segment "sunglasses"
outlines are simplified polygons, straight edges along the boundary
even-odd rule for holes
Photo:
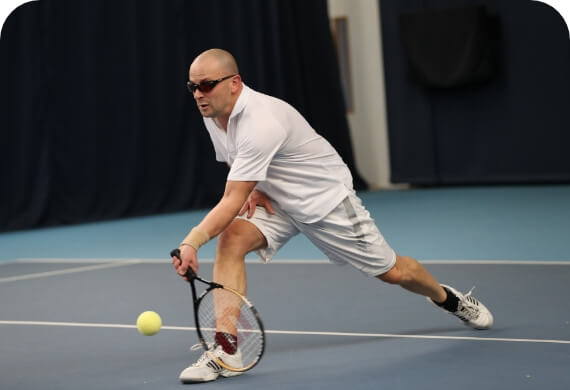
[[[233,75],[231,75],[215,80],[201,81],[201,82],[197,84],[190,81],[187,81],[187,87],[189,92],[194,94],[197,89],[203,93],[205,93],[210,92],[217,84],[223,81],[232,77],[236,76],[236,74]]]

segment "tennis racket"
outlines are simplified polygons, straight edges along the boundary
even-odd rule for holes
[[[191,287],[196,330],[201,345],[207,351],[212,351],[215,345],[221,345],[225,352],[233,352],[237,358],[228,359],[224,361],[212,353],[211,357],[223,368],[236,372],[242,372],[252,369],[260,360],[265,350],[265,333],[261,319],[256,309],[248,299],[232,289],[199,277],[189,266],[186,275]],[[205,284],[207,288],[198,297],[196,292],[195,279]],[[173,249],[169,255],[180,259],[180,249]]]

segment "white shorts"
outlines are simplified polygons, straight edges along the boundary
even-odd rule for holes
[[[294,220],[282,211],[277,204],[272,204],[276,214],[271,215],[262,207],[258,206],[252,218],[248,219],[245,214],[241,217],[236,217],[253,223],[267,239],[267,248],[256,251],[263,262],[269,262],[280,248],[298,233],[302,233],[334,263],[339,264],[350,264],[367,275],[372,276],[378,276],[388,271],[394,266],[396,259],[396,254],[383,237],[369,213],[363,206],[361,200],[354,193],[350,193],[339,205],[322,220],[314,223],[304,223]]]

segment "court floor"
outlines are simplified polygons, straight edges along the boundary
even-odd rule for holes
[[[567,187],[480,189],[369,194],[362,196],[384,233],[411,255],[427,247],[428,256],[419,259],[441,281],[464,291],[470,290],[495,313],[495,326],[487,331],[471,330],[421,297],[362,275],[351,268],[332,265],[301,241],[291,242],[282,257],[269,264],[261,264],[252,257],[247,263],[249,295],[261,314],[267,331],[267,351],[259,365],[243,376],[190,386],[199,388],[360,389],[448,389],[570,389],[570,287],[569,228]],[[177,236],[168,240],[158,232],[171,236],[181,223],[192,223],[204,214],[200,212],[35,231],[0,234],[0,389],[179,389],[178,372],[198,358],[200,352],[188,350],[197,340],[194,331],[189,286],[173,272],[167,254]],[[137,332],[135,322],[139,312],[152,309],[162,316],[163,328],[156,336],[144,337]],[[418,239],[422,230],[430,238],[412,240],[417,246],[399,243],[403,235],[401,221],[416,221],[405,236]],[[209,278],[212,264],[206,247],[199,273]],[[439,248],[430,244],[440,234],[454,244]],[[152,255],[139,256],[137,234],[143,247]]]
[[[366,277],[350,269],[321,262],[279,262],[267,265],[249,262],[250,295],[260,312],[268,330],[266,355],[258,366],[241,377],[225,379],[206,385],[215,388],[350,388],[437,389],[459,386],[463,389],[568,389],[570,385],[570,305],[567,300],[570,264],[486,263],[465,263],[433,262],[426,265],[438,278],[463,290],[476,286],[474,293],[495,313],[496,327],[487,331],[476,331],[465,327],[453,317],[432,306],[423,298]],[[129,261],[65,263],[9,262],[1,266],[0,295],[2,304],[0,350],[0,384],[2,389],[104,389],[179,388],[177,374],[199,356],[199,352],[190,352],[189,347],[197,342],[192,326],[189,287],[171,271],[168,262]],[[154,310],[162,315],[164,327],[156,336],[140,336],[133,323],[143,310]],[[202,264],[201,272],[208,275],[212,264]]]

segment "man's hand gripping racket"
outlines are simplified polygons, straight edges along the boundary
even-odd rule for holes
[[[231,371],[243,372],[253,368],[260,360],[265,350],[265,333],[261,319],[256,309],[248,299],[232,289],[204,279],[197,275],[189,266],[186,275],[191,288],[196,330],[201,345],[207,351],[211,351],[211,356],[220,366]],[[235,358],[223,360],[213,352],[218,345],[228,354],[233,355]],[[198,297],[196,293],[195,279],[207,285],[206,289]],[[169,254],[181,261],[179,249],[175,249]]]

